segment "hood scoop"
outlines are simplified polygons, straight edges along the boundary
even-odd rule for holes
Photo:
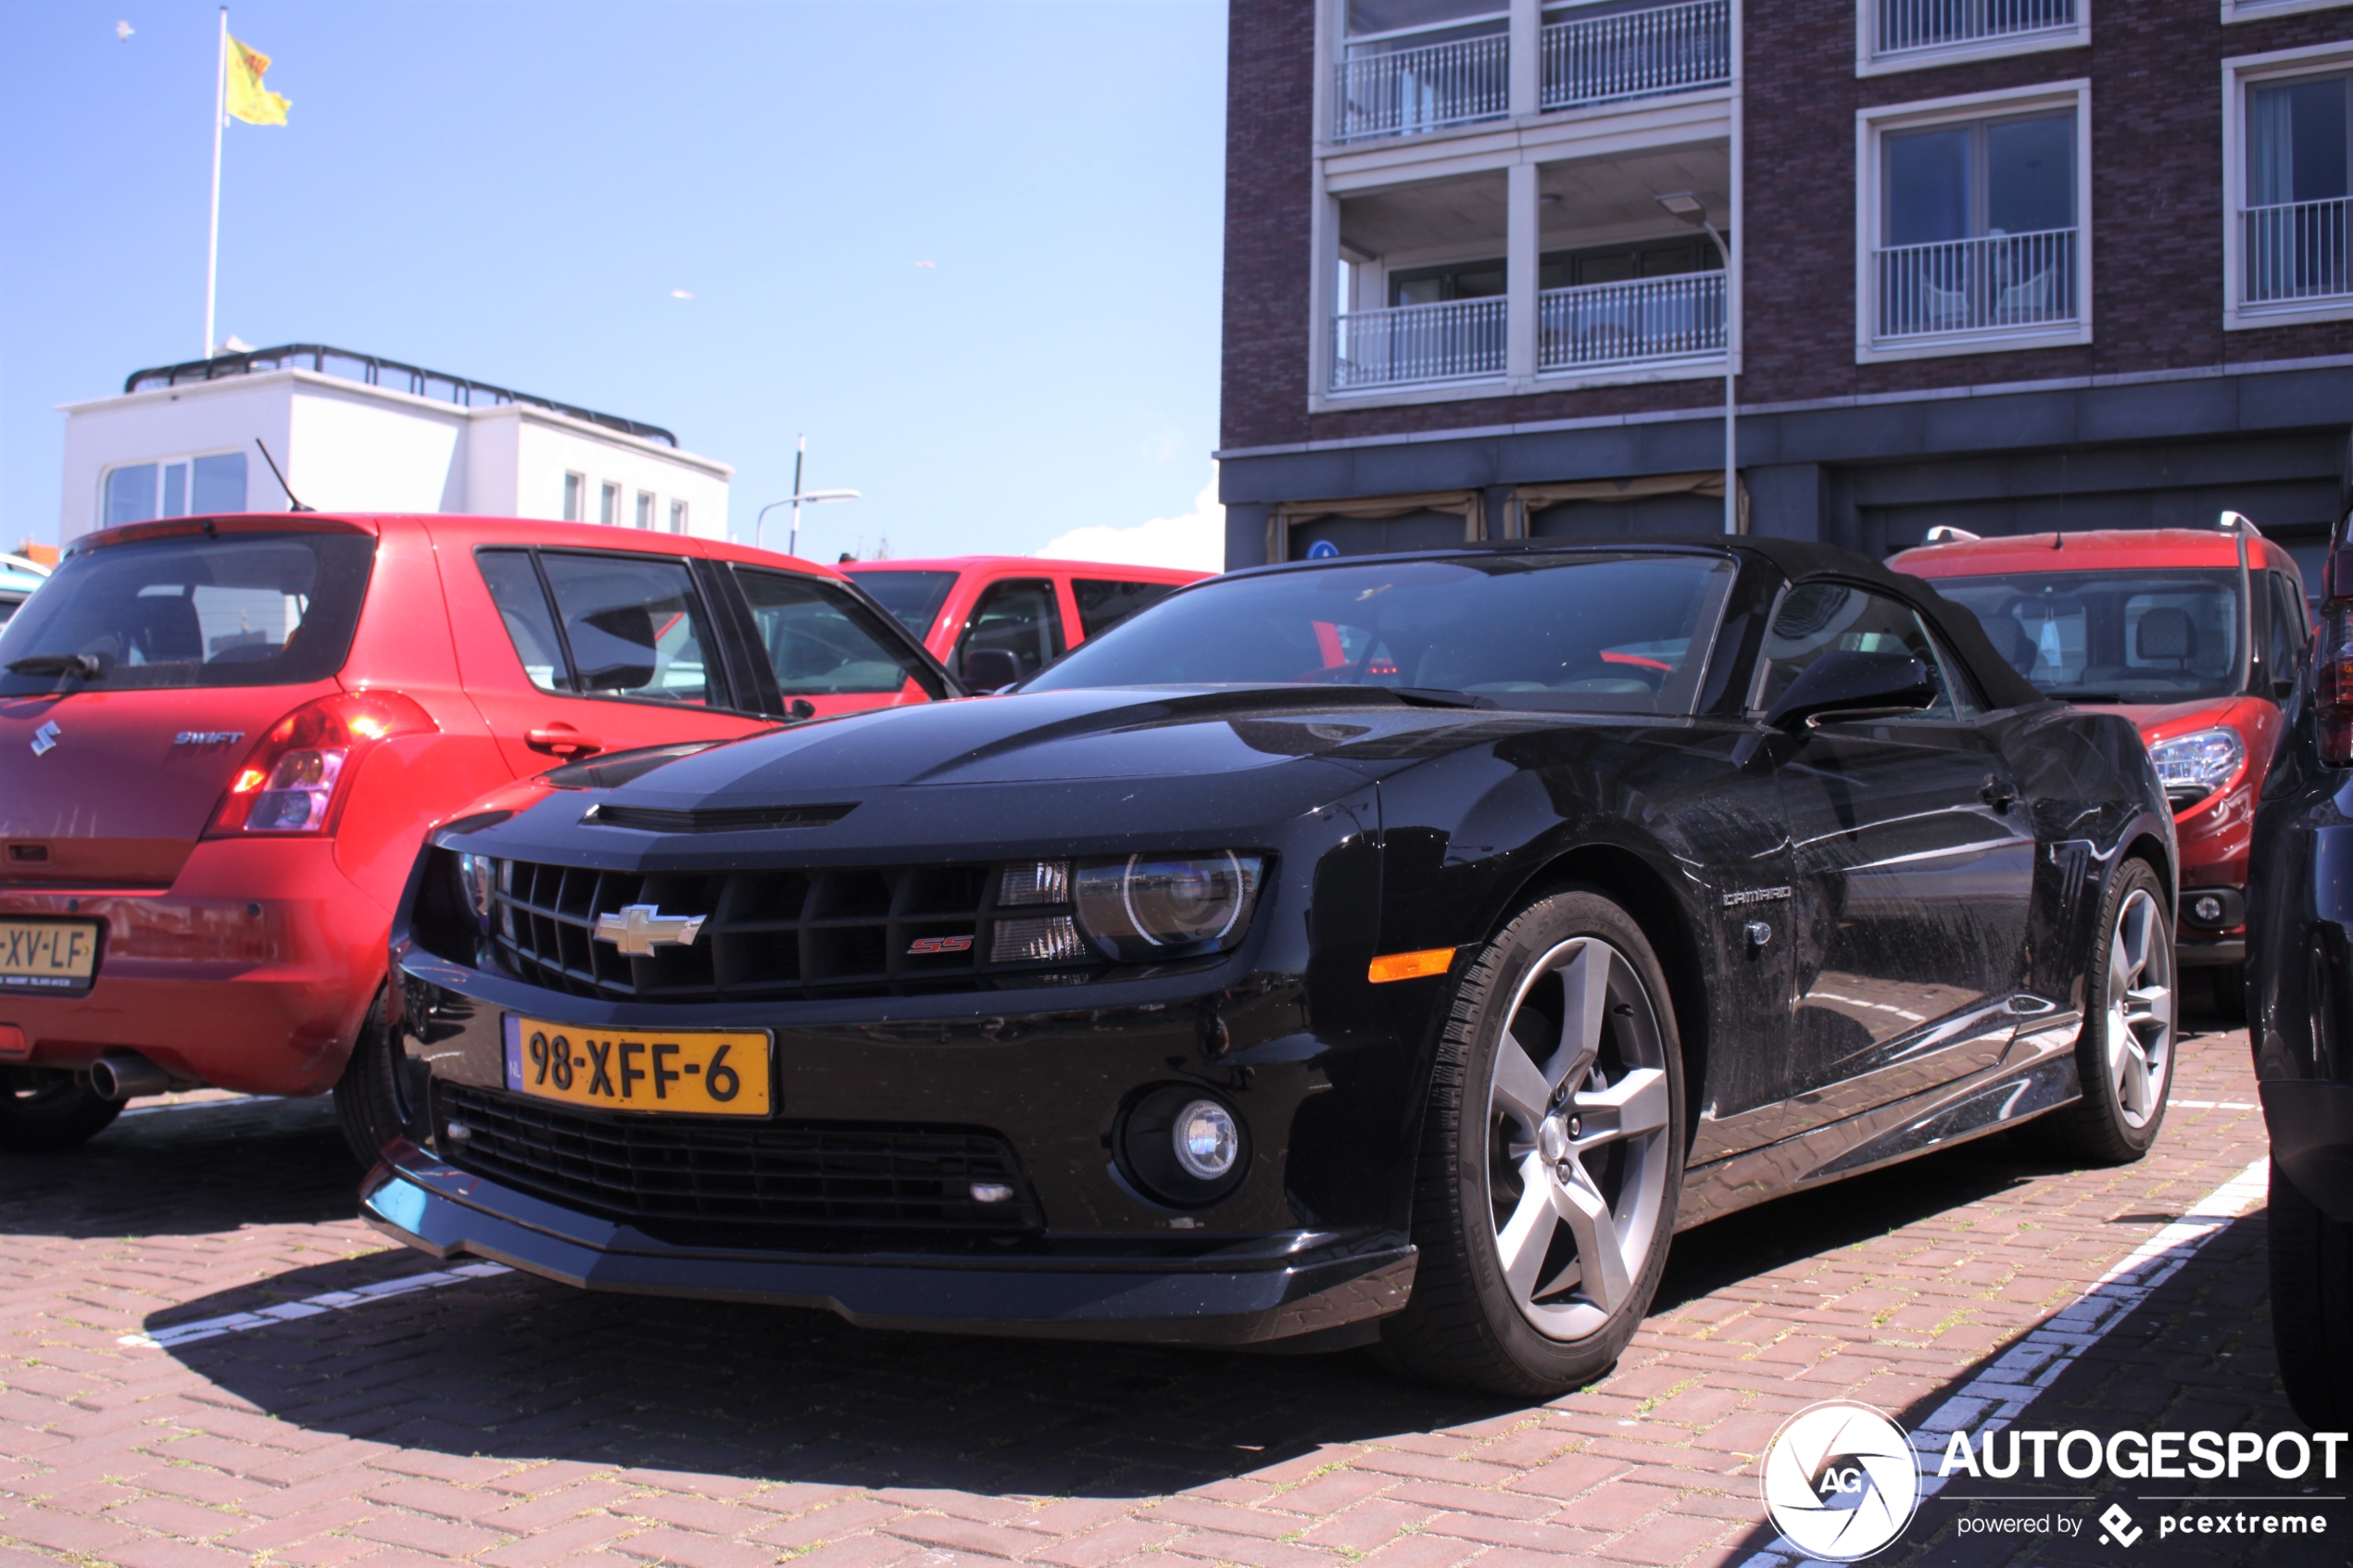
[[[582,819],[586,823],[664,834],[722,833],[830,825],[855,810],[858,803],[688,809],[667,809],[605,802],[591,806]]]

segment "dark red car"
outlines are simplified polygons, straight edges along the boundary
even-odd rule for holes
[[[1972,610],[2007,662],[2049,696],[2123,714],[2139,727],[2174,809],[2180,856],[2178,961],[2212,970],[2216,1001],[2229,1011],[2243,1007],[2249,841],[2255,807],[2280,733],[2283,703],[2295,688],[2311,628],[2302,579],[2288,553],[2233,513],[2225,529],[2070,532],[1982,539],[1959,536],[1900,553],[1888,561],[1894,569],[1930,579],[1945,597]]]
[[[271,515],[145,522],[85,536],[0,633],[0,1150],[68,1148],[107,1126],[126,1096],[202,1085],[283,1096],[335,1089],[347,1136],[371,1160],[387,1135],[381,1020],[390,917],[427,827],[496,787],[564,761],[654,745],[729,738],[794,720],[960,695],[958,686],[900,626],[826,567],[715,542],[585,525],[469,517]]]

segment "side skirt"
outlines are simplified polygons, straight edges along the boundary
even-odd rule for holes
[[[1787,1139],[1686,1171],[1677,1219],[1679,1232],[1755,1204],[1999,1131],[2081,1098],[2074,1047],[2082,1021],[2080,1013],[2050,1014],[2020,1032],[2001,1062],[1986,1071]]]

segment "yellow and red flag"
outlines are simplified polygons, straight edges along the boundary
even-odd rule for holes
[[[262,78],[271,63],[271,57],[231,37],[227,56],[225,106],[228,115],[251,124],[284,125],[290,100],[265,88]]]

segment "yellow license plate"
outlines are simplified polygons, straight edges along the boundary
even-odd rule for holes
[[[764,1116],[772,1108],[769,1035],[761,1031],[665,1030],[658,1031],[586,1028],[509,1014],[504,1018],[505,1075],[508,1088],[527,1096],[606,1110],[734,1116]]]
[[[0,920],[0,990],[29,992],[79,992],[88,990],[94,979],[99,942],[99,922],[91,921]]]

